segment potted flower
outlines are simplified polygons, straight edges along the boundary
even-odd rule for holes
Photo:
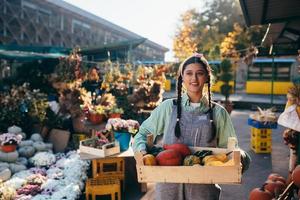
[[[139,123],[137,121],[133,120],[126,120],[119,118],[112,118],[108,120],[108,121],[105,128],[108,131],[112,131],[114,134],[115,139],[120,143],[120,150],[123,151],[128,149],[130,140],[131,139],[131,135],[135,135],[138,131],[139,127]]]
[[[125,111],[121,108],[117,108],[119,107],[115,106],[110,110],[109,111],[109,118],[121,118],[121,116],[124,112]]]
[[[4,152],[11,152],[15,151],[17,146],[21,141],[22,140],[22,136],[21,135],[17,135],[12,133],[5,133],[0,135],[0,140],[1,150]]]
[[[102,122],[104,120],[106,112],[105,110],[105,106],[101,105],[94,105],[96,106],[92,106],[89,110],[89,121],[94,124],[98,124]]]

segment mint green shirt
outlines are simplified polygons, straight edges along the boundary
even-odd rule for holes
[[[146,150],[147,135],[152,133],[154,136],[154,138],[159,135],[164,133],[165,127],[168,127],[170,118],[171,116],[173,103],[172,99],[167,99],[151,112],[151,115],[144,121],[140,127],[139,132],[134,136],[133,150],[136,151]],[[236,137],[235,131],[230,117],[226,110],[218,104],[216,104],[213,110],[213,117],[214,123],[216,127],[216,135],[218,139],[218,147],[223,148],[227,148],[227,143],[228,137]],[[187,94],[182,94],[182,102],[183,110],[190,112],[196,109],[203,113],[207,112],[209,108],[208,105],[208,101],[206,97],[203,97],[200,102],[200,107],[191,107],[189,98]]]

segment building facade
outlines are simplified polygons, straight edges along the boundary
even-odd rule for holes
[[[84,48],[92,48],[99,47],[110,44],[135,40],[143,38],[143,37],[90,13],[61,0],[0,0],[0,45],[35,46],[46,46],[70,48],[77,46]],[[130,51],[130,57],[131,61],[164,61],[164,54],[168,49],[160,45],[149,40],[145,41]]]

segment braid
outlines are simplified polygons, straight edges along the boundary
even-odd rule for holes
[[[209,143],[213,141],[215,139],[216,135],[216,127],[213,121],[213,112],[211,98],[211,93],[210,86],[211,88],[210,79],[210,75],[208,75],[208,92],[209,108],[209,112],[210,120],[211,128],[212,134],[211,132],[211,137],[208,141]]]
[[[177,85],[177,117],[175,129],[175,135],[178,139],[181,135],[180,125],[181,111],[181,100],[182,84],[182,77],[183,76],[179,75]]]

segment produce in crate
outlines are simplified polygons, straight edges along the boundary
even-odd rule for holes
[[[158,165],[163,166],[178,166],[182,164],[182,156],[180,152],[176,150],[172,149],[168,149],[161,152],[156,156],[156,160],[158,164]]]
[[[144,156],[143,159],[144,165],[149,165],[153,166],[157,165],[157,162],[155,156],[151,154],[148,154]]]
[[[165,150],[172,149],[176,150],[177,151],[184,157],[189,156],[187,155],[191,155],[191,151],[187,145],[179,143],[175,143],[177,144],[173,144],[167,145],[169,144],[164,144],[163,147]]]

